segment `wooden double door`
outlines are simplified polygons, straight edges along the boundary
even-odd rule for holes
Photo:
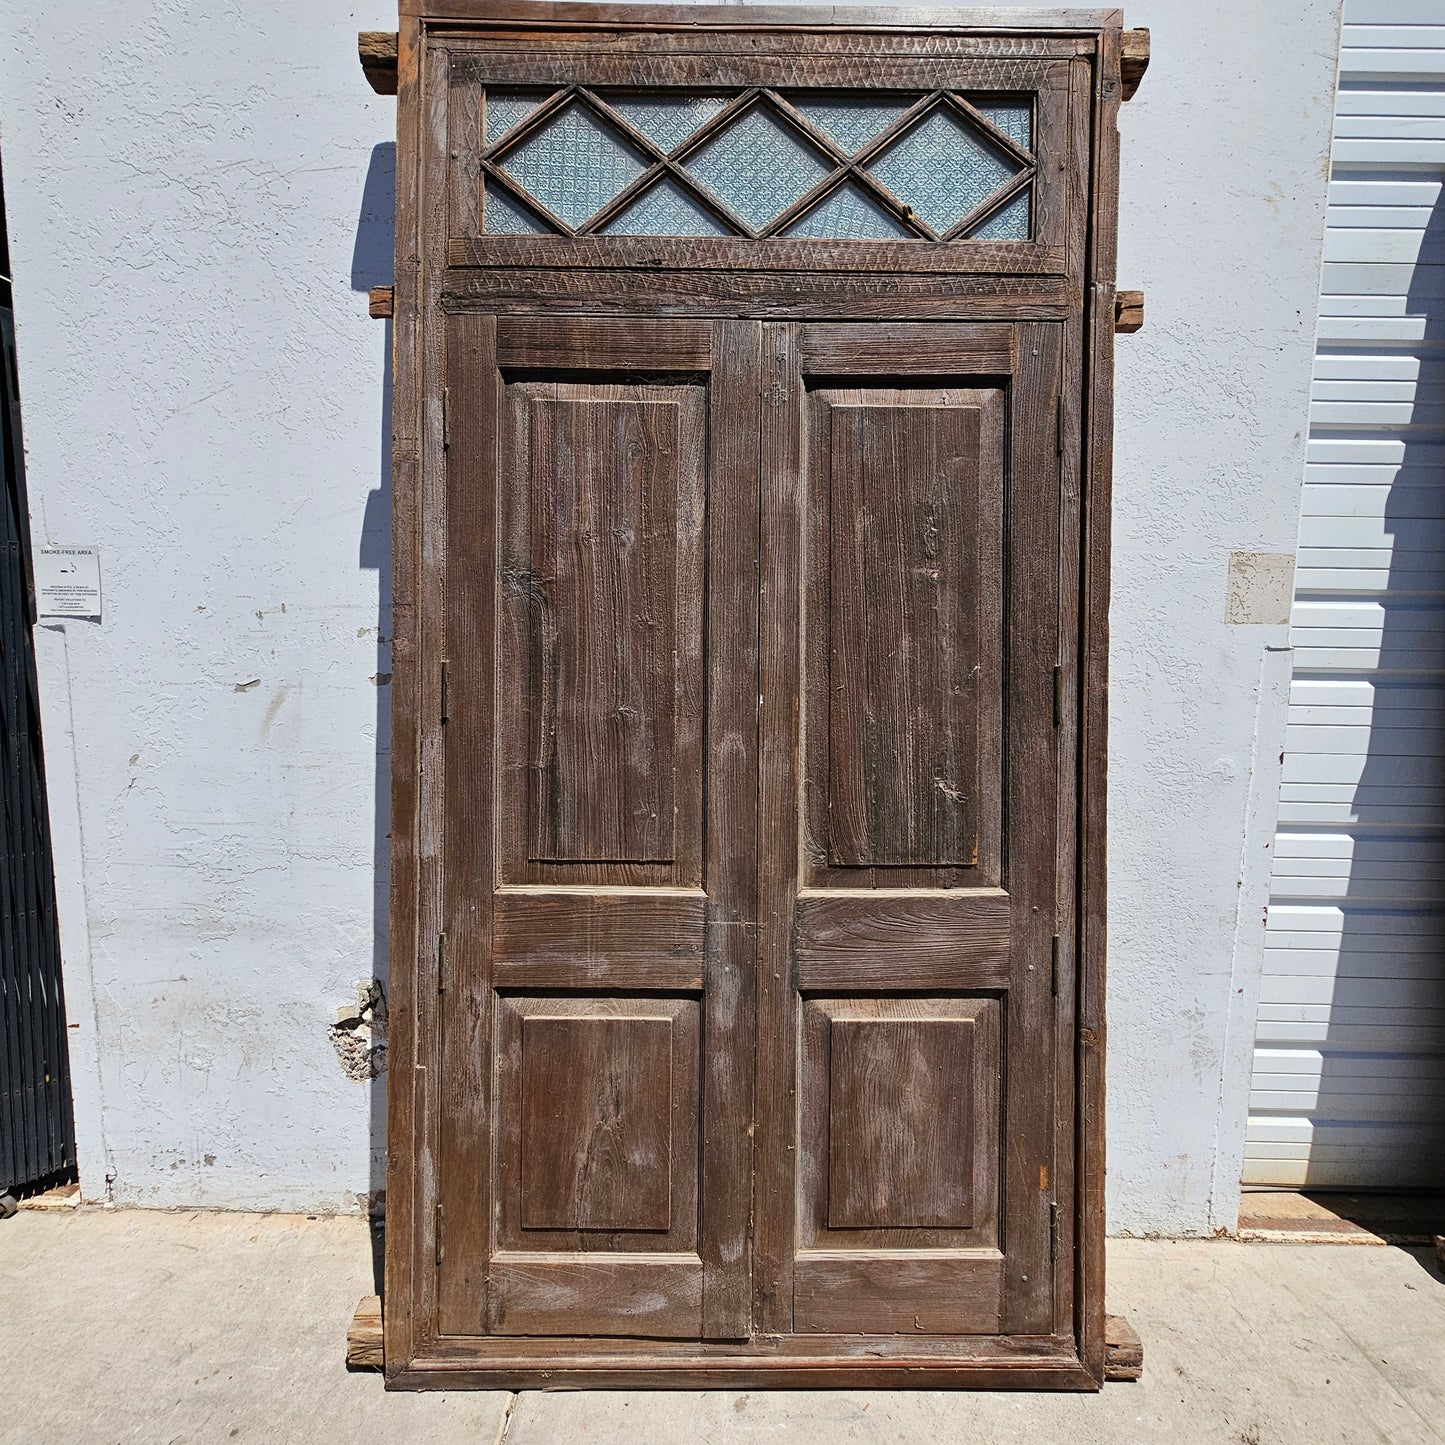
[[[1061,322],[794,322],[467,313],[447,318],[443,714],[435,1230],[437,1331],[607,1350],[790,1337],[815,1353],[850,1353],[866,1338],[1050,1337],[1071,1307],[1073,1082],[1060,1068],[1059,956],[1070,953],[1072,834],[1059,824],[1073,701],[1061,672]]]

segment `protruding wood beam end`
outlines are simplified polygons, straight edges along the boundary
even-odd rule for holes
[[[1138,1334],[1124,1317],[1106,1314],[1105,1321],[1105,1381],[1136,1381],[1142,1376],[1143,1360],[1143,1348]]]
[[[1115,333],[1134,333],[1141,329],[1144,323],[1144,292],[1139,290],[1117,291],[1115,295]],[[379,314],[374,309],[372,315]]]
[[[358,36],[358,54],[367,81],[378,94],[396,95],[398,86],[398,32],[361,31]]]
[[[347,1334],[346,1361],[348,1368],[355,1370],[379,1370],[383,1368],[382,1306],[379,1296],[371,1295],[361,1298]]]
[[[390,286],[376,286],[369,289],[369,313],[372,319],[391,319],[394,315],[394,288]]]
[[[1127,102],[1134,96],[1149,64],[1150,54],[1150,31],[1146,27],[1122,31],[1121,63],[1122,99]]]

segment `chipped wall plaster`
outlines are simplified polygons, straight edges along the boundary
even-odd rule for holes
[[[106,621],[40,629],[39,646],[65,645],[69,669],[46,662],[46,727],[74,718],[73,827],[57,838],[70,1010],[93,1013],[91,1066],[77,1071],[86,1194],[103,1194],[102,1168],[119,1203],[309,1209],[353,1207],[380,1178],[381,1085],[346,1079],[331,1042],[338,1009],[384,967],[385,713],[388,681],[383,438],[386,327],[367,318],[366,287],[390,280],[383,217],[394,102],[370,93],[355,62],[355,31],[391,20],[316,0],[192,6],[173,0],[96,7],[56,0],[16,15],[0,63],[0,93],[35,539],[100,544],[108,577]],[[1154,31],[1150,73],[1123,113],[1120,284],[1147,291],[1146,329],[1119,341],[1111,743],[1109,1161],[1111,1226],[1132,1232],[1203,1233],[1227,1216],[1234,1105],[1228,1095],[1230,1002],[1260,943],[1240,902],[1258,882],[1258,863],[1240,855],[1255,759],[1283,734],[1283,707],[1261,653],[1285,642],[1281,626],[1231,627],[1224,618],[1229,553],[1294,549],[1338,22],[1333,0],[1284,7],[1140,0],[1125,17]]]

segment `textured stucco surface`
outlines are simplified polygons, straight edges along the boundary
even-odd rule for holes
[[[351,1208],[372,1184],[379,1086],[347,1080],[327,1031],[377,967],[384,917],[386,597],[383,471],[385,327],[366,318],[365,287],[389,279],[388,175],[394,104],[368,91],[354,59],[354,33],[390,16],[321,2],[191,6],[172,0],[92,6],[60,0],[10,15],[0,56],[0,110],[11,224],[35,538],[102,547],[106,619],[39,630],[86,1193],[138,1204],[308,1209]],[[1255,767],[1282,739],[1281,690],[1265,649],[1283,645],[1283,629],[1225,621],[1230,552],[1291,552],[1295,536],[1335,54],[1334,0],[1279,6],[1156,0],[1126,13],[1154,30],[1154,61],[1137,99],[1124,108],[1120,283],[1147,290],[1147,327],[1119,341],[1111,856],[1110,1210],[1115,1229],[1177,1233],[1230,1224],[1249,1041],[1230,1008],[1256,969],[1263,860],[1242,856],[1246,814],[1268,796]]]

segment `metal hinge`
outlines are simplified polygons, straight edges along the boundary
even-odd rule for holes
[[[440,681],[439,714],[441,723],[445,724],[448,720],[449,687],[448,660],[443,658],[440,663]]]
[[[442,443],[444,450],[450,447],[451,442],[450,431],[450,417],[449,388],[442,388],[441,396]]]
[[[437,936],[436,955],[436,990],[439,995],[445,993],[446,933],[441,931]]]
[[[1056,1263],[1058,1253],[1059,1219],[1059,1206],[1057,1202],[1050,1202],[1050,1264]]]
[[[1051,992],[1056,998],[1059,994],[1060,972],[1060,935],[1056,934],[1052,936],[1051,951]]]
[[[443,1207],[439,1202],[434,1209],[434,1227],[435,1263],[438,1267],[442,1264],[444,1257],[443,1226]]]

